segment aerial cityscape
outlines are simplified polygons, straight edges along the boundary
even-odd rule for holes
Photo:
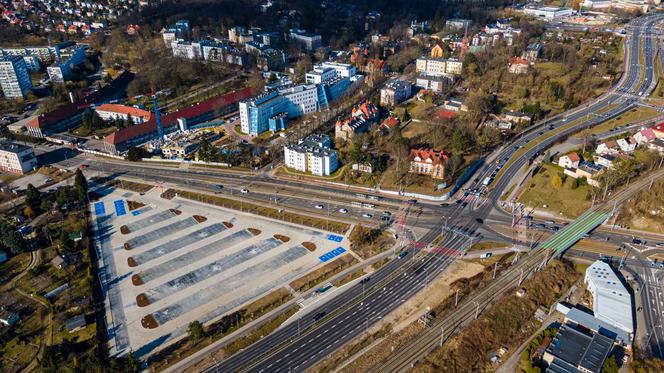
[[[517,1],[365,0],[0,0],[0,372],[207,372],[356,372],[643,373],[664,372],[664,6],[660,0],[521,0]]]

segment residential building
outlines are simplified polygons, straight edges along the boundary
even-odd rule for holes
[[[377,107],[372,103],[368,101],[365,101],[360,104],[355,106],[352,108],[350,117],[342,120],[338,120],[335,125],[335,138],[344,140],[348,140],[354,138],[356,134],[367,132],[371,124],[376,122],[379,119],[380,113]]]
[[[55,268],[60,269],[64,269],[67,265],[67,261],[60,255],[56,255],[50,262]]]
[[[532,119],[532,114],[531,114],[520,112],[509,111],[504,114],[504,119],[511,122],[516,124],[523,123],[529,123]]]
[[[202,48],[203,60],[210,62],[219,62],[241,66],[246,66],[248,62],[248,56],[246,52],[241,51],[230,45],[217,43],[205,43],[200,47]]]
[[[532,43],[527,46],[526,49],[522,55],[522,57],[532,63],[536,61],[541,56],[542,52],[542,45],[539,43]]]
[[[258,43],[258,48],[252,49],[251,47],[252,52],[256,57],[257,69],[264,71],[282,71],[287,65],[287,61],[286,54],[282,50],[274,48],[273,47]]]
[[[663,138],[664,136],[664,122],[651,127],[651,128],[658,139],[659,138]]]
[[[599,144],[596,148],[595,153],[600,155],[607,154],[612,154],[614,155],[619,153],[620,149],[617,143],[618,142],[614,140],[610,140]]]
[[[656,138],[648,144],[648,148],[652,150],[657,151],[662,154],[664,154],[664,138]]]
[[[598,333],[587,333],[577,329],[567,324],[563,324],[549,346],[544,352],[543,359],[548,365],[547,372],[554,373],[585,372],[583,373],[600,373],[605,360],[609,355],[613,346],[613,339]]]
[[[549,21],[571,16],[575,13],[573,9],[569,8],[555,7],[545,6],[527,5],[522,10],[524,14],[530,15],[536,18],[544,19]]]
[[[313,34],[301,29],[289,29],[289,39],[295,41],[300,44],[302,48],[308,51],[313,51],[321,47],[322,43],[322,39],[321,35]]]
[[[152,114],[148,111],[137,108],[134,107],[116,104],[103,104],[94,109],[97,114],[102,120],[107,121],[119,119],[127,120],[130,116],[135,124],[139,124],[148,121]]]
[[[8,55],[0,58],[0,86],[2,89],[4,96],[9,99],[18,99],[25,98],[28,92],[32,87],[32,83],[23,57]]]
[[[443,106],[444,109],[454,112],[460,112],[460,111],[464,112],[469,111],[467,107],[464,103],[464,101],[451,97],[448,98],[448,99],[444,101]]]
[[[430,91],[438,93],[443,91],[444,87],[454,82],[454,75],[439,76],[427,75],[423,73],[420,73],[415,81],[417,86]]]
[[[203,55],[202,45],[206,42],[194,42],[186,41],[179,39],[172,42],[171,47],[174,57],[190,59],[195,60],[202,60],[204,56]]]
[[[337,76],[343,77],[347,77],[349,78],[355,76],[357,73],[355,66],[351,64],[342,63],[330,61],[324,61],[320,66],[324,68],[330,68],[336,71]]]
[[[431,48],[429,55],[432,58],[444,58],[445,54],[446,54],[444,49],[440,44],[436,44],[435,46]]]
[[[60,50],[60,57],[56,59],[55,63],[47,67],[47,73],[52,82],[59,82],[61,83],[72,79],[73,75],[74,69],[81,65],[84,61],[88,47],[84,45],[73,45]]]
[[[613,269],[608,263],[598,260],[586,269],[584,281],[588,289],[593,296],[593,312],[595,317],[631,334],[634,332],[634,319],[632,311],[632,303],[631,294]]]
[[[597,180],[597,176],[602,172],[602,166],[586,162],[580,162],[578,167],[575,173],[577,178],[585,178],[588,184],[592,186],[599,187],[600,185],[599,181]]]
[[[257,93],[253,88],[245,88],[192,105],[171,113],[161,115],[161,122],[165,135],[180,130],[186,130],[191,126],[206,122],[216,118],[227,116],[238,111],[238,105],[240,101],[245,100]],[[131,148],[159,138],[155,118],[151,117],[147,122],[118,130],[104,138],[104,148],[106,152],[113,154],[121,153]]]
[[[331,141],[328,135],[322,134],[313,134],[295,144],[288,144],[284,146],[284,159],[287,167],[292,168],[298,171],[311,173],[318,176],[327,176],[333,173],[338,167],[338,155],[336,150],[331,149]]]
[[[576,152],[572,152],[567,154],[560,157],[558,161],[558,165],[564,168],[570,169],[574,169],[578,168],[580,162],[580,158],[578,154]]]
[[[471,25],[472,21],[468,19],[450,19],[446,21],[445,26],[448,28],[458,30],[464,30],[468,28]]]
[[[621,151],[625,153],[630,153],[634,151],[636,147],[637,143],[632,141],[628,138],[621,138],[616,141]]]
[[[23,59],[26,65],[26,68],[30,71],[39,71],[41,68],[40,60],[37,56],[29,55],[27,56],[23,56]]]
[[[638,144],[636,145],[641,145],[646,144],[656,139],[658,137],[655,133],[652,128],[645,128],[636,133],[633,137],[633,140]]]
[[[86,327],[86,325],[85,316],[81,314],[65,320],[65,324],[66,328],[69,333],[73,333]]]
[[[408,30],[408,33],[411,38],[419,34],[425,34],[429,32],[430,28],[429,24],[427,20],[419,22],[417,20],[413,20]]]
[[[380,91],[380,104],[383,106],[394,106],[407,99],[411,96],[412,87],[411,83],[406,81],[400,80],[393,80],[386,82],[384,87]]]
[[[409,172],[412,173],[426,175],[430,176],[434,179],[444,179],[445,175],[445,166],[449,158],[449,156],[443,151],[438,151],[431,149],[419,148],[421,149],[410,149],[410,165]]]
[[[305,79],[306,79],[306,83],[311,84],[319,84],[327,80],[334,78],[337,74],[336,69],[328,68],[318,65],[313,67],[315,68],[306,74]]]
[[[10,327],[20,320],[19,315],[4,308],[0,308],[0,324]]]
[[[390,131],[400,125],[400,121],[397,117],[391,116],[387,118],[381,123],[380,128],[384,133],[386,133]]]
[[[619,159],[618,155],[616,155],[608,153],[602,153],[604,154],[600,154],[596,155],[594,160],[597,165],[611,169],[614,165]]]
[[[32,148],[24,145],[7,141],[2,141],[0,144],[0,170],[11,173],[21,175],[33,170],[37,165],[37,160]]]
[[[416,72],[434,76],[441,76],[446,74],[446,68],[447,60],[443,58],[421,57],[416,60]]]
[[[529,61],[523,58],[516,57],[512,57],[508,66],[508,71],[513,74],[524,74],[528,73],[530,65]]]
[[[355,163],[351,165],[351,169],[354,171],[359,171],[357,172],[372,174],[374,166],[372,162],[367,162],[363,163]]]
[[[455,58],[451,58],[447,60],[445,69],[445,73],[447,74],[458,75],[462,74],[463,68],[463,62]]]

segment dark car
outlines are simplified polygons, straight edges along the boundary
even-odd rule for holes
[[[322,311],[317,313],[313,316],[313,320],[316,321],[320,320],[321,319],[326,315],[326,312],[324,311]]]
[[[633,238],[632,240],[632,244],[633,243],[637,245],[641,245],[644,244],[644,241],[640,240],[642,239],[637,238]]]
[[[359,282],[362,284],[363,284],[367,283],[370,279],[370,277],[367,277],[363,279]]]
[[[483,219],[479,218],[476,218],[475,221],[480,224],[483,224]]]
[[[403,251],[405,252],[400,253],[398,256],[399,259],[403,258],[408,255],[409,252],[407,251]]]

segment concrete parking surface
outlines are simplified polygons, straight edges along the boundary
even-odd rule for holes
[[[112,354],[122,355],[130,351],[143,357],[184,336],[189,323],[195,319],[203,323],[215,320],[321,266],[333,256],[347,254],[349,245],[346,237],[332,236],[327,232],[276,221],[183,199],[164,200],[159,196],[162,190],[156,188],[143,195],[116,189],[90,205],[97,233],[96,249],[102,260],[101,280],[107,301],[107,321]],[[128,201],[139,202],[145,205],[130,211]],[[316,246],[313,252],[303,246],[306,241]]]

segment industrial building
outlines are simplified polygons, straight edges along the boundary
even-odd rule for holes
[[[563,324],[544,354],[542,359],[548,364],[547,373],[576,373],[580,372],[589,373],[600,373],[604,362],[611,352],[613,345],[613,340],[601,334],[595,333],[586,333],[569,325]]]
[[[588,289],[593,296],[593,311],[596,318],[624,331],[630,334],[634,333],[634,319],[632,311],[632,301],[631,294],[609,264],[602,261],[597,261],[587,268],[584,281]]]

